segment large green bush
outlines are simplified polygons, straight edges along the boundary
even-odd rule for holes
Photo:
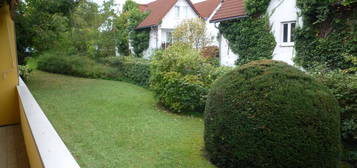
[[[38,69],[49,72],[77,76],[82,77],[97,78],[108,79],[112,79],[116,80],[120,79],[120,75],[114,68],[106,66],[102,64],[98,63],[90,58],[85,56],[72,55],[68,55],[64,53],[52,51],[48,51],[41,55],[38,59]]]
[[[151,69],[151,77],[150,82],[151,87],[155,92],[159,99],[159,101],[162,105],[175,112],[191,112],[195,111],[202,112],[205,104],[207,92],[209,91],[210,84],[217,78],[226,71],[222,68],[218,68],[208,63],[207,59],[201,56],[199,51],[190,47],[189,45],[181,44],[175,44],[163,51],[158,51],[153,58]]]
[[[254,62],[244,65],[225,75],[214,83],[209,93],[205,111],[205,133],[204,137],[206,150],[211,161],[220,167],[229,168],[239,167],[262,168],[335,168],[339,167],[340,157],[340,109],[336,100],[327,88],[297,69],[281,62],[264,60]]]

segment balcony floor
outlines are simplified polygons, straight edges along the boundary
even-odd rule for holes
[[[11,125],[13,126],[8,126],[0,127],[0,168],[29,168],[28,160],[22,133],[20,125]]]

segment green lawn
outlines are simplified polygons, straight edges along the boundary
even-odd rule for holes
[[[203,156],[203,122],[201,118],[182,116],[169,113],[159,109],[156,105],[156,101],[152,92],[146,89],[130,84],[122,82],[78,78],[36,71],[31,74],[31,80],[27,83],[30,89],[44,111],[68,147],[79,163],[81,167],[88,168],[197,168],[214,168]]]

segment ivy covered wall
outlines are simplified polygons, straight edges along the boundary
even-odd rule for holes
[[[245,64],[251,61],[265,59],[272,59],[272,55],[276,44],[274,37],[270,30],[269,19],[265,14],[269,4],[270,0],[245,0],[245,4],[248,15],[247,17],[237,19],[228,21],[224,21],[220,23],[219,28],[220,31],[223,35],[229,42],[229,46],[233,52],[240,56],[236,62],[237,65]]]
[[[357,0],[331,0],[321,1],[301,0],[297,0],[297,6],[301,9],[301,13],[303,17],[303,27],[296,30],[296,39],[295,44],[296,52],[295,63],[307,69],[311,69],[318,65],[323,65],[332,70],[336,69],[340,69],[344,70],[353,68],[357,64],[353,64],[353,60],[356,60],[357,48]]]

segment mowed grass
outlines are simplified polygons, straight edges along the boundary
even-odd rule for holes
[[[31,76],[31,80],[27,82],[30,89],[36,99],[80,165],[82,168],[214,168],[205,158],[203,150],[203,122],[201,118],[177,115],[160,110],[156,105],[157,103],[152,92],[146,89],[128,83],[104,80],[86,79],[35,71]]]

